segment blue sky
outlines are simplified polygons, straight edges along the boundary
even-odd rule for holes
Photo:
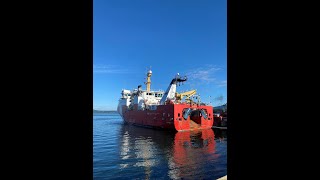
[[[151,67],[153,74],[151,78],[151,90],[166,90],[173,77],[178,73],[183,76],[187,75],[188,81],[181,86],[177,87],[177,92],[196,89],[203,102],[210,102],[215,106],[227,102],[227,0],[93,0],[93,7],[93,108],[100,110],[116,110],[119,97],[122,89],[133,89],[140,85],[146,90],[145,80],[147,68]]]

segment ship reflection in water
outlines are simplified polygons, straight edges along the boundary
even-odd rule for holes
[[[120,162],[119,167],[122,173],[127,174],[127,177],[141,179],[179,179],[183,178],[192,179],[216,179],[227,174],[227,150],[226,146],[227,142],[226,133],[219,130],[214,130],[210,129],[193,131],[179,132],[175,132],[143,128],[130,125],[124,124],[120,130],[121,136],[119,153],[120,157]]]

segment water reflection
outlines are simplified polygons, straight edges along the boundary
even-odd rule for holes
[[[168,162],[171,170],[167,173],[171,179],[177,179],[181,177],[190,177],[195,176],[201,174],[202,170],[202,166],[206,163],[208,159],[206,157],[211,154],[215,155],[214,154],[215,150],[215,146],[214,133],[212,129],[205,129],[207,130],[192,131],[184,132],[180,132],[176,133],[174,141],[173,154],[172,162]],[[199,178],[198,176],[194,178]]]
[[[144,179],[152,179],[167,176],[165,179],[196,178],[195,179],[208,177],[208,172],[213,172],[216,165],[220,154],[216,152],[216,143],[220,141],[226,141],[226,132],[225,134],[221,131],[214,131],[211,129],[194,131],[180,132],[175,132],[143,128],[130,125],[123,125],[121,132],[120,149],[120,156],[121,160],[120,167],[122,169],[130,169],[136,167],[143,168]],[[220,136],[216,137],[218,141],[215,141],[215,132]],[[213,175],[209,175],[209,177],[213,177]]]
[[[227,141],[227,130],[225,129],[214,128],[213,131],[214,129],[215,139],[217,139],[221,142],[223,141]]]
[[[150,179],[153,169],[151,169],[159,164],[159,160],[165,153],[169,149],[174,138],[174,132],[161,131],[124,124],[121,131],[122,135],[122,139],[120,142],[120,157],[124,163],[120,164],[120,168],[124,168],[141,167],[144,169],[144,175],[145,175],[144,179]]]

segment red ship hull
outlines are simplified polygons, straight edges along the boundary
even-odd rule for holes
[[[197,130],[202,129],[207,129],[212,127],[214,121],[213,114],[213,106],[196,105],[192,105],[183,103],[181,104],[174,104],[158,105],[156,110],[137,110],[137,105],[134,106],[133,110],[129,110],[126,106],[122,106],[122,112],[123,112],[122,116],[125,122],[135,125],[139,126],[143,126],[153,128],[169,129],[179,131]],[[190,109],[191,114],[187,116],[183,116],[186,110]],[[206,111],[205,115],[202,113],[200,113],[200,109]]]

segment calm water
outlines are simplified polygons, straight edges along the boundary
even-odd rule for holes
[[[105,114],[97,114],[93,115],[93,162],[94,180],[105,179],[199,179],[217,179],[227,174],[227,140],[226,131],[208,129],[193,133],[189,132],[171,132],[160,130],[155,130],[124,124],[122,119],[117,112]]]

